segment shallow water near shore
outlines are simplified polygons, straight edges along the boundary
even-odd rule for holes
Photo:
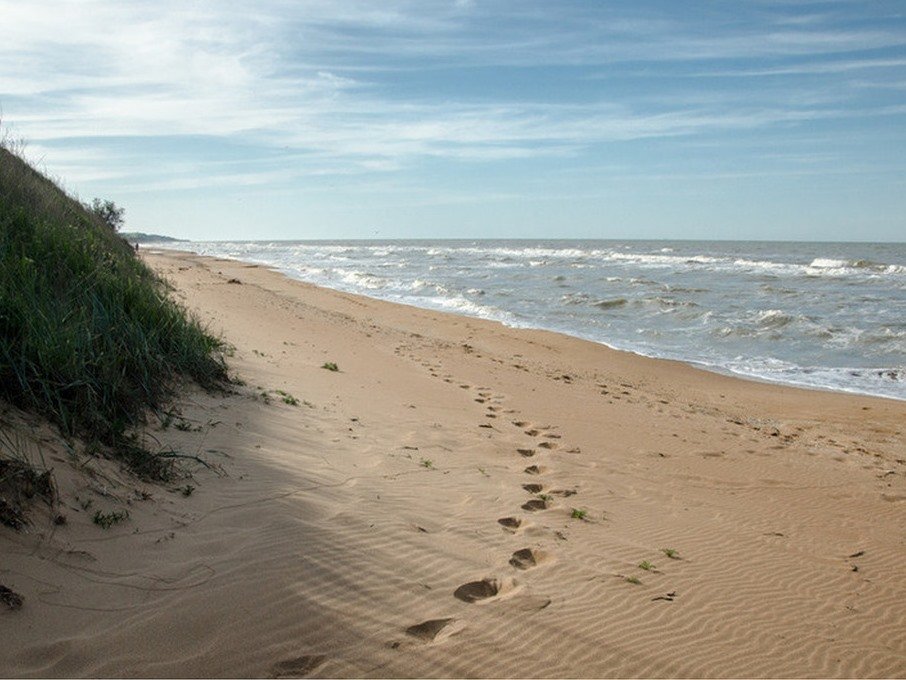
[[[557,331],[648,356],[681,360],[713,370],[788,384],[906,399],[906,244],[753,242],[556,240],[444,240],[386,241],[313,241],[193,242],[184,246],[199,254],[237,259],[267,265],[300,280],[382,299],[501,321],[507,325]]]

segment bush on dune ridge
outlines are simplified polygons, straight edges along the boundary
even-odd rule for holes
[[[0,399],[48,417],[65,434],[108,445],[138,472],[151,477],[164,478],[170,473],[167,462],[142,449],[128,431],[140,423],[147,409],[160,407],[181,377],[191,378],[207,389],[221,384],[227,378],[219,340],[206,333],[199,322],[167,296],[166,284],[136,257],[134,251],[99,215],[68,195],[8,149],[0,145]]]

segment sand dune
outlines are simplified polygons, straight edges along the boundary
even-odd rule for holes
[[[800,390],[714,375],[672,362],[645,359],[565,336],[400,306],[296,283],[264,268],[170,252],[147,254],[148,262],[170,279],[185,302],[236,346],[231,366],[247,384],[228,395],[186,394],[174,427],[151,422],[147,435],[211,463],[169,490],[134,481],[103,460],[73,467],[64,446],[40,427],[33,432],[59,480],[68,525],[56,528],[42,515],[28,534],[0,533],[0,581],[26,597],[21,611],[0,611],[0,674],[7,676],[518,676],[522,677],[731,676],[906,676],[906,403]],[[90,521],[95,508],[129,508],[129,519],[104,532]]]

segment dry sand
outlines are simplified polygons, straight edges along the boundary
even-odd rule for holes
[[[84,459],[75,467],[57,437],[39,427],[18,429],[24,447],[38,447],[58,478],[67,525],[58,528],[41,512],[26,535],[0,529],[0,581],[26,597],[21,611],[0,611],[0,676],[905,676],[906,663],[906,403],[794,389],[714,375],[672,362],[646,359],[569,337],[396,305],[298,283],[260,267],[169,252],[145,255],[173,283],[183,301],[236,347],[230,366],[248,385],[225,397],[190,391],[168,430],[153,420],[146,435],[215,464],[166,489],[136,482],[105,460]],[[91,523],[92,513],[126,508],[131,517],[105,531]],[[299,398],[300,405],[285,404],[277,389]],[[320,366],[336,361],[338,373]]]

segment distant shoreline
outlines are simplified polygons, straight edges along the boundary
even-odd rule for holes
[[[132,244],[163,243],[190,243],[186,239],[182,239],[168,236],[141,232],[120,232],[120,236]]]

